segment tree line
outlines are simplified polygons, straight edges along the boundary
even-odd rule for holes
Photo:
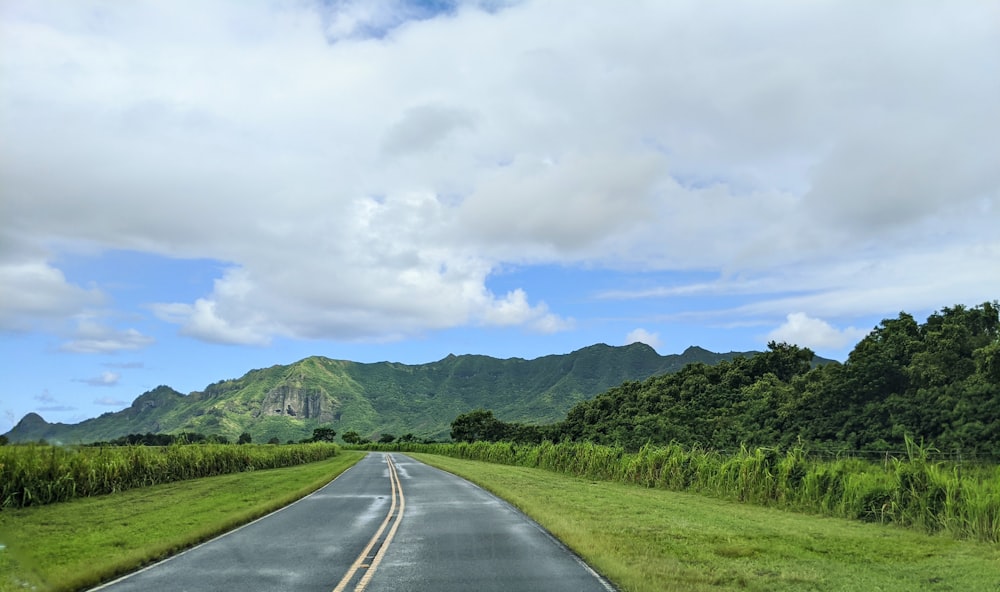
[[[176,434],[160,433],[130,434],[110,440],[94,442],[86,445],[91,446],[165,446],[189,444],[228,444],[232,443],[226,436],[219,434],[211,434],[207,435],[194,432],[181,432]],[[314,429],[311,437],[300,440],[298,443],[333,442],[337,432],[330,426],[322,426]],[[236,444],[249,444],[253,442],[252,435],[248,432],[242,432],[237,439]],[[273,437],[266,442],[275,445],[280,443],[279,438]],[[288,444],[296,443],[288,440]]]
[[[790,446],[803,443],[820,450],[902,450],[908,437],[943,450],[1000,459],[1000,305],[995,301],[972,307],[958,305],[941,309],[921,324],[905,312],[882,322],[855,346],[845,362],[813,367],[813,351],[784,343],[770,342],[766,352],[713,365],[691,364],[676,373],[625,383],[572,408],[563,421],[545,426],[502,422],[487,409],[459,415],[452,424],[452,440],[532,442],[586,441],[636,450],[644,444],[678,444],[716,449],[737,449],[741,446]]]

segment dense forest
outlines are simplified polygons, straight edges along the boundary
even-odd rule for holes
[[[790,446],[801,443],[818,450],[886,451],[903,449],[907,437],[946,452],[986,458],[1000,458],[1000,308],[995,301],[969,308],[961,305],[941,309],[921,324],[907,313],[883,321],[854,347],[845,363],[813,366],[813,351],[782,343],[770,343],[767,352],[714,365],[690,364],[678,372],[623,384],[573,407],[562,422],[541,426],[501,422],[486,410],[459,415],[451,426],[454,440],[587,441],[636,449],[646,443],[673,443],[717,449],[732,449],[747,446]]]

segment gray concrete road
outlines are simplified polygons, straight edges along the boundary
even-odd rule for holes
[[[255,522],[139,572],[98,588],[103,592],[152,591],[275,592],[390,591],[426,592],[491,591],[606,592],[614,589],[543,529],[505,502],[466,481],[400,454],[372,453],[328,485],[296,503]]]

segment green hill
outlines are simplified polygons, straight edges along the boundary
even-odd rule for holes
[[[644,343],[618,347],[598,344],[563,355],[551,355],[529,360],[517,358],[501,359],[478,355],[451,355],[437,362],[415,365],[384,362],[367,364],[312,356],[291,365],[252,370],[240,378],[220,381],[186,395],[163,385],[138,397],[130,407],[75,424],[49,423],[35,413],[28,414],[6,435],[12,443],[44,439],[51,442],[78,443],[111,440],[128,434],[193,432],[222,435],[234,441],[242,432],[249,432],[255,442],[298,440],[310,436],[314,427],[331,424],[339,434],[352,430],[367,436],[388,433],[438,439],[447,438],[451,421],[458,415],[478,408],[491,409],[501,420],[528,423],[550,423],[562,419],[573,406],[622,383],[678,371],[690,362],[714,364],[741,356],[752,356],[755,352],[714,353],[692,346],[681,354],[661,356]]]
[[[995,301],[972,307],[957,305],[932,314],[921,324],[904,311],[896,319],[885,319],[853,348],[845,363],[816,366],[811,351],[784,344],[770,344],[768,352],[712,365],[692,364],[675,373],[622,384],[575,406],[562,421],[543,429],[547,438],[619,445],[632,450],[647,444],[679,444],[719,450],[737,450],[743,445],[792,447],[803,443],[816,450],[905,451],[908,438],[955,457],[992,460],[1000,458],[1000,305]]]

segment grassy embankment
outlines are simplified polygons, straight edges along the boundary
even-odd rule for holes
[[[570,443],[531,445],[479,442],[471,444],[401,444],[375,447],[406,452],[427,453],[529,468],[539,468],[592,479],[640,485],[646,487],[705,494],[724,499],[834,517],[905,526],[928,533],[944,532],[956,537],[1000,544],[1000,467],[987,465],[964,465],[931,461],[927,449],[911,444],[904,458],[886,458],[876,463],[849,458],[813,459],[801,447],[785,451],[761,448],[741,450],[732,454],[678,446],[645,446],[633,454],[620,448],[584,443]]]
[[[344,451],[332,458],[285,468],[236,473],[138,488],[107,495],[79,498],[65,502],[0,511],[0,542],[7,547],[0,551],[0,592],[31,589],[73,590],[87,587],[127,572],[248,522],[283,506],[317,489],[360,459],[363,453]]]
[[[526,512],[626,592],[768,591],[857,591],[910,592],[914,590],[992,591],[1000,589],[1000,546],[924,533],[892,526],[797,513],[718,499],[701,495],[570,476],[536,468],[506,466],[426,454],[412,454],[423,461],[476,482]]]

